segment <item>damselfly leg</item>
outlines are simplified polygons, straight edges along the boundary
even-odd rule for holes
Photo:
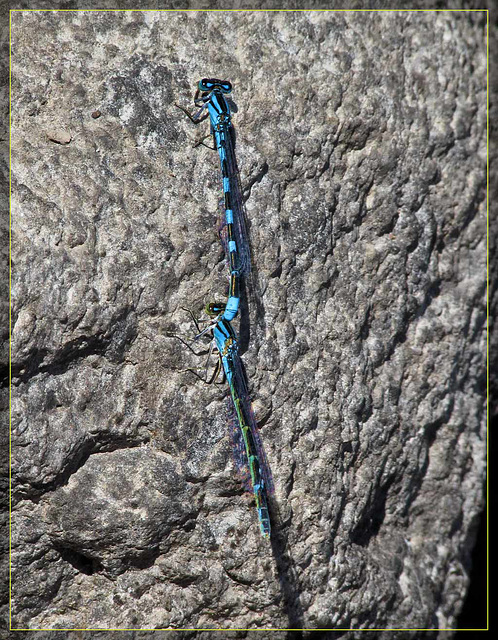
[[[209,349],[205,349],[200,351],[195,351],[190,344],[184,337],[172,332],[167,332],[166,335],[178,339],[183,345],[187,347],[192,354],[198,357],[207,355],[205,367],[174,369],[179,372],[191,372],[204,383],[209,384],[223,384],[225,380],[225,374],[219,352],[216,364],[212,374],[208,377],[211,357],[215,348],[217,352],[215,341],[212,336],[209,345]],[[212,331],[217,321],[219,314],[213,321],[213,309],[218,310],[218,303],[211,303],[205,306],[209,317],[210,324],[202,330],[200,326],[199,320],[190,309],[184,307],[180,307],[189,314],[195,326],[197,333],[190,341],[193,342]],[[203,371],[203,375],[199,375],[198,371]],[[221,374],[222,373],[221,381],[217,381]]]
[[[193,148],[197,148],[199,146],[203,146],[210,150],[217,151],[217,150],[216,146],[209,146],[208,144],[204,143],[204,140],[211,137],[213,133],[209,133],[201,139],[196,142],[193,146]]]
[[[208,385],[215,384],[224,384],[225,380],[224,370],[221,363],[221,359],[219,356],[217,363],[211,375],[208,380],[208,371],[209,363],[206,364],[206,367],[200,367],[196,369],[190,368],[180,369],[175,370],[181,372],[189,372],[194,374],[199,380]],[[198,371],[203,371],[204,375],[199,375]],[[220,376],[220,372],[222,375],[221,381],[217,381]]]
[[[204,115],[199,118],[198,116],[202,111],[206,105],[205,103],[201,108],[196,114],[192,114],[186,109],[178,104],[174,103],[176,107],[180,109],[184,113],[188,116],[192,123],[196,125],[200,124],[202,122],[209,117],[209,113],[202,114]],[[217,151],[216,146],[210,146],[203,141],[212,136],[212,131],[194,143],[193,148],[197,148],[197,147],[202,145],[211,150]]]
[[[176,103],[173,104],[186,114],[193,123],[197,125],[209,117],[208,111],[201,116],[202,111],[207,107],[207,103],[204,103],[201,107],[195,114],[191,114],[187,109]],[[196,106],[199,106],[197,102],[195,102]]]

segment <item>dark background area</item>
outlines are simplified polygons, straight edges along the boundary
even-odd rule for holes
[[[458,620],[458,629],[485,629],[487,625],[487,522],[486,513],[481,515],[474,548],[472,555],[472,567],[470,575],[470,584],[466,600]],[[496,419],[491,427],[496,427]],[[490,556],[492,552],[490,548]]]

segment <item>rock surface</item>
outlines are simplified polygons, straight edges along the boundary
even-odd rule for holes
[[[482,508],[485,472],[486,94],[485,19],[482,14],[200,13],[24,13],[13,15],[12,140],[13,289],[12,398],[13,448],[13,626],[20,628],[444,628],[453,627],[465,595],[476,520]],[[272,544],[260,539],[254,508],[235,477],[226,425],[226,387],[207,388],[182,369],[200,364],[170,333],[194,331],[182,306],[196,309],[226,294],[226,269],[216,233],[220,187],[216,153],[192,146],[207,128],[195,128],[172,103],[191,106],[192,86],[206,74],[233,81],[238,155],[247,202],[254,266],[240,328],[246,368],[275,485]]]

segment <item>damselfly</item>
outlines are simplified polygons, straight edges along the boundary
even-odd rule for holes
[[[230,270],[230,282],[229,295],[223,314],[224,319],[230,321],[236,316],[240,301],[239,277],[248,275],[251,269],[251,260],[245,208],[243,203],[241,183],[234,148],[234,132],[229,104],[225,96],[232,92],[231,82],[212,78],[204,78],[199,81],[193,104],[201,107],[194,115],[180,105],[175,105],[186,113],[193,123],[197,124],[209,117],[214,143],[219,155],[224,196],[226,231],[222,239]]]
[[[237,336],[229,321],[222,317],[226,306],[222,303],[213,303],[206,306],[206,311],[212,320],[208,326],[201,331],[196,318],[192,315],[196,327],[199,332],[194,338],[194,342],[209,333],[212,337],[209,350],[208,363],[214,348],[219,353],[215,369],[209,380],[203,378],[192,369],[188,369],[204,381],[210,383],[216,382],[217,378],[223,373],[229,385],[232,401],[238,424],[238,431],[245,455],[245,462],[249,471],[247,479],[252,486],[262,535],[266,538],[270,537],[271,529],[268,505],[268,497],[274,490],[271,474],[258,430],[251,404],[245,375],[239,353]],[[187,342],[179,336],[173,336],[180,339],[194,354],[198,355]],[[235,449],[239,444],[235,443]]]
[[[211,303],[206,306],[206,313],[211,319],[209,325],[201,331],[196,319],[192,316],[198,332],[193,341],[199,340],[202,336],[210,334],[211,339],[204,381],[210,383],[215,382],[222,371],[228,383],[238,428],[234,444],[236,464],[240,468],[243,455],[249,473],[245,474],[245,482],[252,486],[262,535],[269,539],[271,531],[270,518],[268,507],[268,495],[273,489],[270,472],[259,435],[250,400],[244,371],[240,358],[236,333],[230,323],[238,311],[240,300],[240,279],[250,273],[251,261],[245,211],[239,174],[234,149],[234,132],[229,105],[225,97],[232,92],[231,82],[212,78],[205,78],[199,81],[193,103],[201,109],[193,115],[178,105],[196,125],[209,117],[215,145],[220,157],[226,226],[220,234],[230,269],[230,283],[227,303]],[[209,360],[214,348],[219,354],[214,374],[207,380]],[[191,346],[177,335],[191,350]],[[196,370],[188,369],[197,375]]]

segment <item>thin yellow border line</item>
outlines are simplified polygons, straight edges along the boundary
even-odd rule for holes
[[[12,629],[12,569],[11,565],[12,549],[12,440],[11,417],[12,398],[11,379],[11,363],[12,359],[11,342],[11,324],[12,320],[11,311],[12,307],[11,300],[11,230],[12,226],[11,207],[12,164],[11,159],[11,133],[12,129],[11,124],[12,64],[12,32],[11,28],[12,16],[12,12],[9,12],[9,369],[8,373],[9,379],[9,629]]]
[[[169,631],[173,632],[184,631],[222,631],[226,632],[247,631],[255,632],[274,631],[361,631],[367,632],[394,631],[485,631],[488,629],[478,628],[465,628],[461,629],[447,628],[392,628],[388,629],[368,628],[337,627],[333,628],[265,628],[253,628],[249,629],[245,628],[157,628],[151,627],[149,628],[50,628],[14,628],[9,630],[16,631],[108,631]]]
[[[110,9],[10,9],[9,14],[9,631],[16,631],[226,631],[395,631],[489,631],[489,474],[486,479],[486,557],[487,561],[486,582],[486,628],[404,628],[376,629],[341,627],[319,629],[299,628],[262,628],[258,629],[236,628],[74,628],[12,628],[12,567],[11,562],[12,546],[12,451],[11,410],[12,405],[11,374],[12,351],[11,346],[11,282],[12,278],[11,261],[11,225],[12,221],[11,204],[11,188],[12,184],[11,167],[11,156],[12,146],[11,142],[12,58],[12,12],[119,12],[123,13],[138,12],[282,12],[328,12],[332,13],[343,12],[353,13],[362,12],[390,12],[394,13],[417,12],[486,12],[487,19],[486,32],[486,102],[487,114],[486,149],[487,153],[486,166],[486,296],[487,325],[486,346],[487,367],[486,378],[487,401],[486,414],[486,469],[489,470],[489,9],[352,9],[269,9],[265,10],[253,9],[221,9],[217,10],[205,9],[134,9],[130,10]]]
[[[180,13],[189,12],[221,12],[225,13],[232,12],[328,12],[332,13],[343,12],[351,13],[364,12],[383,12],[402,13],[407,12],[411,13],[418,12],[489,12],[489,9],[459,9],[454,9],[11,9],[10,12],[50,12],[54,13],[65,12],[120,12],[124,13],[139,12],[176,12]]]

